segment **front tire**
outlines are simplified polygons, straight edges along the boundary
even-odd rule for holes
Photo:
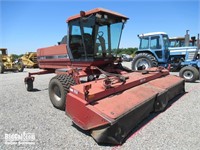
[[[51,79],[49,85],[49,96],[52,103],[55,108],[56,106],[56,108],[61,110],[65,110],[66,98],[66,96],[69,91],[69,89],[71,86],[76,84],[75,80],[71,77],[73,76],[67,75],[57,75]]]
[[[158,63],[156,59],[152,54],[144,53],[140,53],[138,54],[133,58],[132,65],[132,70],[144,70],[148,68],[155,67],[159,66],[158,65]]]
[[[19,72],[23,72],[25,67],[22,61],[20,61],[16,64],[17,66],[17,71]]]
[[[182,68],[179,73],[179,76],[185,79],[186,82],[196,82],[194,81],[198,80],[199,76],[199,72],[195,67],[191,66],[186,66]]]

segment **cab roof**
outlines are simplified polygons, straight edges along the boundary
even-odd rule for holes
[[[96,8],[85,12],[85,16],[88,16],[92,14],[100,13],[104,13],[116,16],[116,17],[120,17],[127,20],[128,18],[129,20],[129,18],[119,13],[109,10],[102,8]],[[72,16],[68,18],[66,22],[68,22],[72,20],[77,19],[81,17],[80,14],[78,14],[73,16]]]
[[[138,35],[138,37],[152,36],[157,35],[167,35],[167,33],[163,32],[149,32],[151,33],[147,33]]]
[[[168,39],[173,40],[185,40],[185,37],[171,37]]]

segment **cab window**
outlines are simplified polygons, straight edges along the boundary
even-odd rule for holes
[[[161,49],[161,47],[160,36],[154,36],[156,37],[151,37],[150,44],[150,48],[153,49]]]

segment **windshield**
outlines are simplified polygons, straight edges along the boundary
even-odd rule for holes
[[[170,47],[182,47],[186,44],[185,43],[184,39],[179,40],[181,39],[170,39],[169,42],[170,40],[170,45],[169,43]]]
[[[148,49],[149,47],[149,37],[143,37],[145,38],[140,38],[140,47],[138,48],[143,49]]]
[[[108,19],[101,19],[97,18],[93,15],[86,18],[82,18],[75,20],[69,22],[69,48],[70,48],[73,59],[88,59],[108,57],[113,57],[114,52],[119,48],[119,44],[121,35],[122,28],[124,23],[121,22]]]
[[[95,45],[95,52],[97,56],[100,56],[105,55],[110,56],[114,54],[115,52],[119,47],[119,45],[121,33],[123,23],[114,23],[116,24],[106,25],[102,25],[104,26],[97,25],[98,31],[96,40]]]

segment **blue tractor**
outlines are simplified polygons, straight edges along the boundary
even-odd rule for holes
[[[169,45],[169,39],[168,35],[164,32],[151,32],[153,33],[142,34],[138,35],[140,42],[139,48],[132,62],[132,70],[143,70],[151,67],[155,67],[159,66],[168,67],[170,66],[171,69],[175,69],[180,68],[179,75],[182,77],[187,81],[189,82],[193,82],[200,78],[200,68],[199,41],[199,36],[198,34],[197,46],[199,47],[179,47],[179,53],[176,52],[178,51],[171,51]],[[188,43],[190,42],[185,42]]]

